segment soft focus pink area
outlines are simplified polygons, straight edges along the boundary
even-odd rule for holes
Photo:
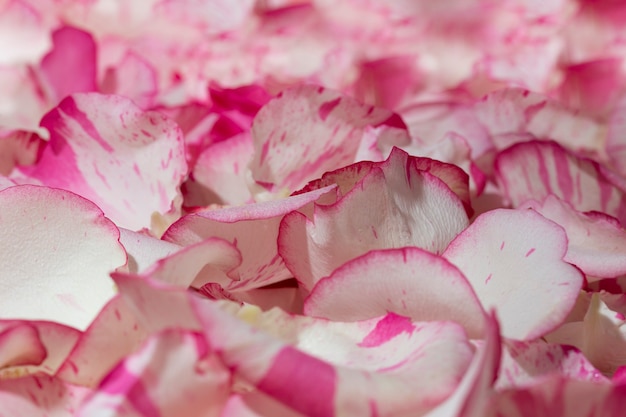
[[[626,6],[617,0],[2,0],[0,10],[0,417],[419,417],[622,417],[626,404]]]

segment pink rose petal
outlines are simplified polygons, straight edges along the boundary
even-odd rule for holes
[[[351,98],[321,87],[303,85],[283,92],[266,104],[256,116],[252,129],[255,151],[254,157],[250,165],[252,176],[257,185],[256,195],[265,189],[270,191],[287,189],[291,192],[301,188],[309,181],[318,177],[326,171],[364,159],[381,160],[393,145],[407,144],[409,140],[404,125],[396,115],[389,111],[362,104]]]
[[[162,216],[177,210],[178,188],[187,170],[181,133],[173,122],[158,113],[142,111],[126,98],[89,93],[74,95],[65,99],[42,120],[42,126],[50,131],[51,138],[48,146],[43,150],[41,158],[33,169],[23,169],[26,179],[40,182],[49,186],[67,189],[93,201],[119,226],[134,230],[149,228],[154,224],[157,234],[163,226],[153,217],[154,212]]]
[[[1,290],[0,317],[15,319],[37,319],[54,321],[81,329],[85,329],[100,309],[115,293],[114,285],[107,274],[126,262],[125,252],[119,242],[119,232],[115,226],[93,203],[67,191],[36,186],[16,186],[0,191],[0,207],[4,246],[0,259],[4,276]]]
[[[307,315],[326,318],[337,321],[355,321],[378,317],[390,312],[409,317],[414,321],[454,321],[464,326],[470,337],[481,337],[484,320],[482,307],[471,287],[461,272],[443,258],[418,248],[404,248],[374,251],[348,262],[317,283],[305,302],[304,311]]]
[[[76,417],[87,417],[106,412],[116,415],[139,415],[149,417],[170,417],[202,415],[217,416],[227,398],[230,386],[230,373],[221,363],[217,356],[213,354],[203,337],[194,333],[172,330],[155,335],[148,340],[138,352],[128,357],[108,374],[94,393],[81,406]]]
[[[291,278],[291,274],[286,268],[282,259],[278,254],[277,241],[280,222],[286,214],[296,210],[302,210],[327,193],[333,191],[334,185],[279,200],[233,207],[204,211],[185,216],[171,226],[163,236],[164,240],[185,246],[213,237],[223,239],[233,244],[241,252],[242,264],[228,275],[235,280],[225,289],[242,291],[267,285]]]
[[[498,209],[482,214],[449,245],[443,256],[459,268],[468,279],[486,311],[494,308],[500,319],[503,337],[521,340],[530,340],[540,337],[560,325],[573,307],[583,282],[582,274],[575,268],[563,260],[567,250],[567,238],[562,228],[531,210],[514,210]]]
[[[529,207],[563,227],[568,235],[568,249],[564,260],[577,266],[587,275],[587,284],[603,278],[612,278],[626,274],[626,258],[623,251],[626,246],[626,232],[616,219],[600,214],[593,215],[581,213],[573,209],[571,205],[562,201],[553,195],[549,195],[542,203],[534,201],[527,202],[521,207]]]
[[[579,211],[601,211],[617,218],[624,224],[626,220],[626,196],[624,190],[613,184],[598,163],[592,160],[578,157],[557,144],[553,142],[532,141],[517,144],[499,153],[495,161],[496,179],[512,204],[517,206],[529,199],[542,200],[552,193]]]
[[[40,67],[40,75],[43,89],[46,91],[51,104],[55,104],[70,94],[82,92],[97,91],[96,79],[97,75],[96,58],[97,49],[95,41],[90,33],[70,26],[64,26],[52,33],[53,48],[42,60]],[[68,76],[69,72],[73,76]]]
[[[278,244],[280,254],[295,277],[308,291],[321,279],[346,262],[373,249],[399,248],[407,246],[415,246],[437,253],[442,252],[450,241],[468,225],[468,219],[460,200],[443,181],[436,176],[420,169],[420,159],[415,160],[399,149],[383,164],[371,168],[366,175],[359,174],[357,183],[334,204],[316,206],[311,219],[297,212],[287,215],[281,225]],[[347,171],[350,179],[345,183],[350,184],[354,182],[354,173]]]

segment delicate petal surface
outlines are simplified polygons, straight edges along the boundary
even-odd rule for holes
[[[481,215],[449,245],[443,256],[460,269],[468,279],[485,309],[495,309],[501,322],[503,336],[520,340],[530,340],[541,336],[560,325],[574,305],[583,281],[581,273],[574,267],[563,261],[567,248],[567,238],[562,228],[531,210],[515,210],[497,209]]]
[[[94,204],[70,192],[38,186],[16,186],[0,191],[0,203],[3,249],[0,256],[0,262],[4,272],[1,291],[2,297],[0,312],[1,318],[50,320],[84,329],[108,300],[115,294],[114,286],[107,274],[126,262],[125,252],[119,242],[119,231]]]

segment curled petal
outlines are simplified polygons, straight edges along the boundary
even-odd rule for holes
[[[279,237],[279,252],[296,279],[309,291],[321,279],[346,262],[371,250],[415,246],[437,253],[442,252],[451,240],[468,225],[468,218],[460,200],[441,179],[427,171],[419,170],[419,164],[399,150],[393,152],[388,161],[380,167],[374,167],[334,204],[317,204],[311,219],[299,213],[290,213],[282,222]]]

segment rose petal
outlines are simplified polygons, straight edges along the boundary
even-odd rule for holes
[[[51,103],[55,104],[65,97],[74,93],[97,91],[96,79],[97,75],[96,60],[97,47],[95,41],[90,33],[70,26],[63,26],[52,33],[53,49],[42,59],[40,75],[43,87],[47,94]],[[68,77],[68,73],[74,74]]]
[[[391,146],[408,143],[408,136],[402,122],[390,111],[362,104],[351,98],[321,87],[303,85],[283,92],[266,104],[259,112],[254,120],[252,130],[255,152],[250,168],[257,190],[253,190],[253,194],[259,194],[264,189],[294,191],[303,187],[306,182],[318,177],[326,171],[364,159],[381,160]]]
[[[177,209],[174,202],[179,196],[178,188],[186,172],[183,142],[180,130],[174,123],[157,113],[143,112],[128,99],[118,96],[107,96],[94,93],[74,95],[65,99],[42,120],[41,124],[50,131],[51,138],[48,146],[44,149],[40,160],[33,169],[22,169],[28,180],[39,181],[48,186],[67,189],[93,201],[119,226],[134,230],[150,227],[154,219],[153,213],[164,215]]]
[[[454,237],[468,225],[468,219],[460,200],[440,178],[419,169],[419,161],[415,161],[403,152],[393,152],[386,164],[371,169],[355,186],[334,204],[316,206],[311,220],[297,212],[287,215],[282,223],[278,241],[279,252],[296,279],[309,291],[322,278],[347,261],[374,249],[398,248],[408,246],[416,246],[436,253],[441,252]]]
[[[541,203],[533,200],[521,206],[531,208],[563,227],[567,233],[568,241],[568,249],[564,260],[577,266],[587,275],[587,282],[591,283],[602,278],[611,278],[626,274],[626,258],[623,251],[626,246],[626,231],[621,227],[616,219],[600,214],[593,215],[581,213],[573,209],[571,205],[562,201],[553,195],[549,195]]]
[[[481,215],[450,244],[443,256],[460,269],[468,279],[485,309],[495,309],[501,321],[503,337],[521,340],[531,340],[543,335],[561,324],[574,305],[583,282],[582,274],[574,267],[562,261],[567,249],[567,237],[561,227],[530,210],[515,210],[497,209]]]
[[[328,277],[321,280],[316,284],[305,302],[304,309],[305,314],[337,321],[354,321],[378,317],[390,312],[409,317],[414,321],[453,321],[463,325],[470,337],[481,337],[483,328],[484,312],[469,283],[458,269],[443,258],[418,248],[397,249],[372,251],[341,266]]]
[[[115,294],[114,285],[107,274],[125,263],[125,253],[119,242],[119,233],[114,224],[104,217],[101,211],[93,203],[67,191],[36,186],[16,186],[0,191],[0,208],[4,242],[0,260],[4,276],[2,283],[0,313],[1,318],[26,319],[44,319],[84,329],[108,300]]]
[[[267,285],[291,278],[291,274],[286,268],[282,259],[278,254],[277,241],[279,225],[285,214],[297,210],[302,210],[327,193],[333,190],[334,185],[307,193],[289,197],[285,199],[234,207],[204,211],[185,216],[171,226],[163,236],[164,240],[185,246],[213,237],[220,238],[232,243],[241,252],[242,264],[228,274],[236,281],[224,289],[242,291]]]
[[[138,352],[128,357],[107,375],[94,394],[83,403],[76,415],[78,417],[85,417],[106,412],[116,415],[136,415],[171,417],[184,415],[188,416],[197,415],[217,416],[227,398],[230,382],[230,373],[210,351],[206,341],[198,334],[172,330],[151,337]]]

